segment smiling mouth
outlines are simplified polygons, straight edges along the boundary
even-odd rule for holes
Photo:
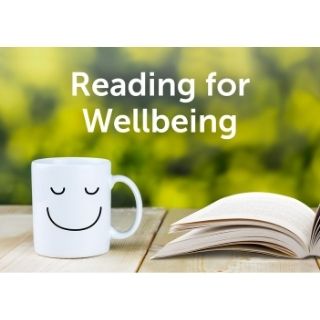
[[[47,214],[50,221],[57,227],[64,230],[71,231],[81,231],[86,230],[92,227],[97,223],[100,218],[102,211],[102,207],[99,208],[99,213],[96,219],[93,223],[86,227],[82,228],[69,228],[61,226],[54,221],[50,215],[49,208],[50,207],[46,207]]]

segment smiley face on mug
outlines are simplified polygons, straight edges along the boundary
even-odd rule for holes
[[[32,163],[32,196],[33,218],[33,240],[36,253],[45,256],[63,258],[80,258],[93,256],[105,253],[109,250],[111,239],[125,239],[134,234],[141,222],[143,209],[141,195],[135,183],[127,177],[120,175],[111,175],[111,163],[108,159],[73,157],[36,159]],[[123,183],[130,188],[136,201],[136,216],[129,230],[119,231],[111,225],[111,191],[115,183]]]
[[[96,218],[93,222],[86,226],[76,228],[68,227],[58,224],[53,217],[54,214],[48,205],[46,208],[46,212],[49,219],[55,226],[61,229],[68,231],[81,231],[89,229],[95,225],[99,220],[102,212],[102,206],[99,207]],[[64,195],[66,191],[66,187],[61,187],[63,188],[58,190],[51,187],[50,186],[50,191],[55,195],[59,197]],[[97,187],[92,191],[91,192],[88,187],[84,187],[84,191],[87,195],[92,196],[96,195],[99,191],[101,187]]]

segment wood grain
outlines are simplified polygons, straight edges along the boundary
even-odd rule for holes
[[[33,251],[32,234],[32,215],[24,213],[31,213],[31,207],[8,206],[4,206],[0,208],[0,271],[3,272],[136,272],[143,260],[165,214],[165,210],[155,208],[145,209],[141,226],[135,235],[125,240],[116,240],[111,242],[111,250],[106,254],[95,257],[80,259],[56,259],[39,256]],[[113,209],[112,220],[113,225],[119,229],[125,229],[129,226],[134,214],[134,210],[130,209]]]
[[[287,259],[267,257],[261,255],[255,254],[231,252],[216,252],[195,254],[179,257],[150,260],[154,253],[169,241],[177,237],[177,234],[168,234],[170,224],[191,213],[193,210],[179,210],[175,209],[168,212],[152,244],[149,251],[138,272],[319,272],[318,266],[314,258],[310,258],[302,260],[294,259]]]

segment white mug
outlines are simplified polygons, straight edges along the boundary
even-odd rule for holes
[[[32,162],[32,198],[33,216],[34,248],[38,254],[51,257],[66,258],[78,258],[98,255],[108,252],[110,245],[110,239],[123,239],[132,235],[139,227],[142,217],[142,201],[140,193],[134,182],[125,176],[111,174],[111,164],[109,160],[97,158],[64,157],[39,159]],[[134,222],[130,229],[123,232],[119,232],[111,226],[111,190],[116,182],[121,182],[129,186],[133,193],[136,203],[136,214]]]

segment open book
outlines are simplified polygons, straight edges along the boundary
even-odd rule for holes
[[[170,232],[187,232],[170,242],[157,252],[153,258],[160,258],[206,251],[227,250],[235,250],[253,252],[269,255],[296,258],[303,258],[309,256],[320,256],[320,206],[316,214],[311,208],[296,199],[277,194],[255,192],[234,195],[223,198],[200,210],[172,224]]]

